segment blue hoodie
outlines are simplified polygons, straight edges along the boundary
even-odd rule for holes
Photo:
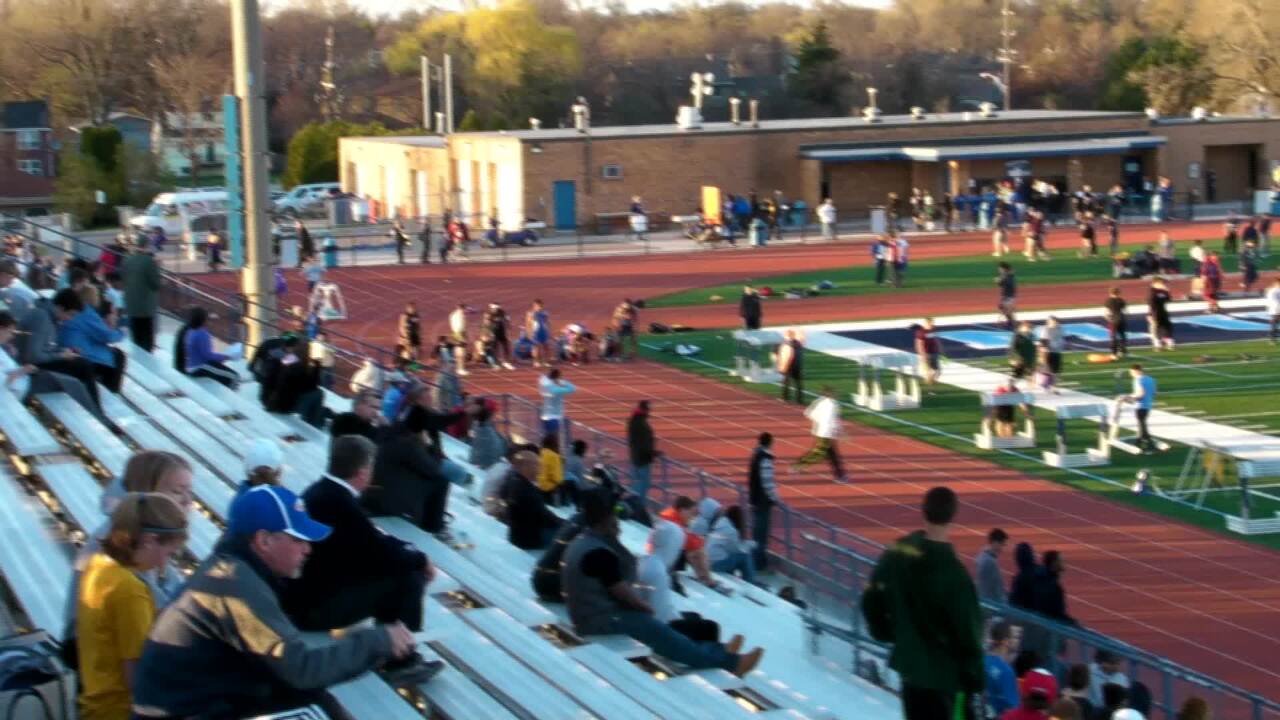
[[[75,350],[79,355],[92,362],[109,367],[115,367],[116,360],[108,344],[124,340],[124,334],[121,330],[109,327],[98,313],[92,308],[86,307],[75,315],[60,323],[58,328],[57,337],[58,345]]]

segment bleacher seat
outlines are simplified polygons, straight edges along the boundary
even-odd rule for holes
[[[96,532],[104,521],[104,514],[101,507],[102,486],[98,480],[86,470],[82,464],[73,462],[47,463],[36,466],[36,471],[75,523],[87,534]]]
[[[65,393],[50,393],[36,396],[40,403],[93,458],[111,476],[120,476],[131,453],[127,446],[82,406]]]
[[[433,642],[432,646],[450,663],[462,668],[475,677],[482,686],[509,707],[520,709],[519,715],[536,720],[587,720],[593,717],[587,710],[578,705],[562,691],[546,682],[533,671],[523,665],[482,634],[471,636],[449,636]]]
[[[0,390],[0,428],[17,454],[23,456],[33,456],[60,452],[62,448],[58,442],[38,420],[30,414],[13,393],[6,390]]]
[[[167,360],[146,352],[128,342],[124,344],[132,348],[129,352],[129,362],[126,367],[126,373],[133,377],[132,367],[136,364],[142,371],[148,371],[170,385],[172,392],[179,392],[188,398],[198,401],[200,405],[216,416],[223,417],[234,414],[232,408],[220,399],[207,392],[191,378],[178,372]],[[163,391],[155,394],[165,394]]]
[[[0,466],[0,570],[19,604],[35,628],[45,628],[57,634],[62,630],[65,598],[72,574],[70,551],[55,541],[52,529],[54,521],[45,508],[23,490],[7,472]]]
[[[266,411],[255,399],[251,399],[209,378],[196,378],[195,382],[207,392],[223,401],[237,413],[253,423],[255,431],[262,436],[286,439],[297,434],[277,417]]]

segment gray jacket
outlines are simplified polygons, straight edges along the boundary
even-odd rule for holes
[[[978,595],[981,600],[1003,604],[1007,602],[1006,590],[996,556],[991,552],[990,548],[984,548],[978,555],[975,563]]]
[[[39,365],[59,359],[57,344],[57,330],[51,301],[42,298],[36,301],[31,307],[19,320],[18,327],[19,333],[14,336],[13,343],[17,355],[16,359],[19,364]]]
[[[283,612],[278,596],[279,580],[249,551],[246,537],[225,537],[221,548],[193,576],[182,594],[159,615],[145,644],[135,674],[133,713],[139,717],[194,718],[239,717],[238,708],[290,690],[320,690],[360,675],[390,657],[390,637],[381,626],[358,629],[339,638],[314,641],[305,638]]]

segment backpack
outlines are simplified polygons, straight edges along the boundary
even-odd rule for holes
[[[0,639],[0,718],[7,720],[63,720],[75,717],[75,676],[58,660],[59,646],[47,632],[39,631]]]

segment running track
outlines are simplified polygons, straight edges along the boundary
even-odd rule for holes
[[[957,548],[968,558],[977,552],[989,527],[1002,526],[1018,541],[1064,552],[1069,610],[1083,624],[1255,692],[1280,700],[1280,670],[1274,660],[1280,644],[1273,632],[1280,614],[1280,577],[1275,577],[1276,553],[920,442],[850,422],[842,447],[854,484],[831,484],[823,468],[797,475],[779,474],[784,496],[791,506],[884,543],[919,525],[918,500],[926,488],[946,482],[959,492],[964,503],[956,536]],[[336,324],[342,331],[387,348],[392,343],[395,316],[406,300],[416,299],[424,318],[424,332],[443,331],[445,315],[459,300],[475,306],[498,300],[517,318],[533,296],[544,298],[556,325],[573,320],[598,328],[621,296],[638,297],[780,273],[867,263],[866,247],[844,244],[675,255],[501,264],[360,268],[330,273],[343,289],[354,320]],[[641,398],[655,399],[654,427],[667,454],[730,480],[744,481],[746,460],[760,430],[774,432],[776,451],[784,462],[808,448],[807,425],[796,407],[652,362],[566,368],[566,373],[580,388],[569,404],[576,421],[622,437],[630,408]],[[866,299],[818,299],[771,303],[766,308],[767,322],[820,322],[861,317],[991,310],[993,291],[933,292],[908,291]],[[1098,302],[1106,282],[1024,290],[1019,294],[1022,307],[1057,307]],[[466,381],[470,391],[536,396],[534,371],[525,368],[514,372],[475,371]],[[968,255],[990,249],[987,235],[959,234],[913,240],[914,258]],[[700,327],[736,325],[736,306],[645,311],[642,320],[678,321]],[[1173,227],[1175,239],[1216,235],[1216,226]],[[1078,240],[1066,229],[1049,237],[1053,247],[1072,247]],[[1125,241],[1154,236],[1153,230],[1129,230]],[[212,280],[229,287],[233,277],[226,273]]]

